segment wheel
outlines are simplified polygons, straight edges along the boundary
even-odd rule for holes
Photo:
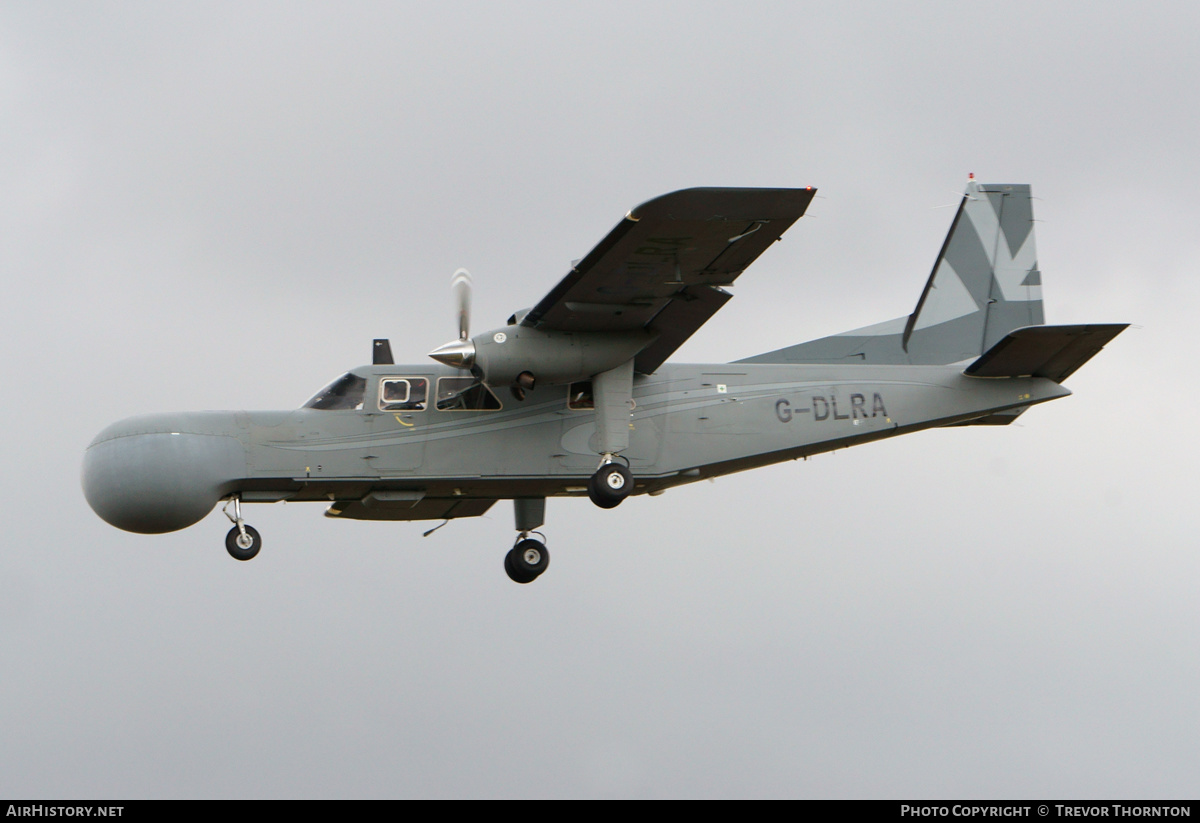
[[[515,548],[505,554],[504,567],[507,574],[514,582],[521,584],[526,584],[531,582],[537,576],[532,576],[515,568],[513,563],[516,550]]]
[[[537,540],[527,539],[521,541],[505,555],[505,569],[508,575],[513,581],[523,584],[531,582],[543,573],[548,568],[549,560],[549,553],[544,544]]]
[[[244,538],[236,525],[227,534],[225,542],[227,550],[232,557],[241,561],[246,561],[255,557],[259,552],[262,546],[262,540],[260,534],[252,526],[246,525]]]
[[[588,491],[589,497],[595,505],[607,509],[613,508],[620,504],[632,490],[633,480],[631,473],[624,465],[617,463],[609,463],[600,467],[590,479],[588,485]]]

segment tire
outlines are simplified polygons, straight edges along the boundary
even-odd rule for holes
[[[241,561],[247,561],[254,558],[259,552],[262,546],[262,540],[260,534],[252,526],[244,525],[245,532],[250,544],[246,547],[239,545],[240,532],[237,526],[233,527],[226,536],[225,542],[228,553],[234,558]]]
[[[505,555],[505,569],[509,577],[517,583],[525,584],[531,582],[547,570],[549,563],[549,553],[544,544],[537,540],[527,539],[521,541]]]
[[[616,507],[629,495],[633,487],[633,479],[631,473],[624,465],[617,463],[608,463],[603,466],[589,479],[588,488],[589,497],[595,505],[602,508],[609,509]]]

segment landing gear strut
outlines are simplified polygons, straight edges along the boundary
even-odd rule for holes
[[[240,503],[240,497],[236,496],[225,504],[222,511],[235,525],[227,534],[225,543],[228,553],[234,558],[241,561],[246,561],[255,557],[259,552],[262,546],[262,539],[256,529],[245,524],[241,514]],[[234,512],[230,515],[228,508],[230,501],[234,506]]]
[[[515,526],[518,532],[514,546],[505,556],[504,569],[512,581],[522,584],[530,583],[548,569],[549,555],[544,540],[544,535],[535,530],[544,524],[545,514],[545,498],[520,498],[514,500]],[[531,538],[531,534],[541,536],[541,540]]]
[[[609,509],[616,507],[633,491],[633,478],[626,459],[618,455],[629,447],[634,403],[632,393],[634,364],[631,360],[610,370],[596,374],[592,378],[596,419],[597,449],[601,457],[600,465],[588,482],[588,494],[593,503],[599,507]],[[617,460],[623,460],[626,465],[621,465]]]

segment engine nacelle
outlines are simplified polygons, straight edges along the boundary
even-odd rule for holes
[[[641,329],[624,332],[576,332],[544,331],[522,326],[508,326],[472,338],[475,369],[482,373],[485,382],[493,386],[511,384],[524,372],[531,373],[539,385],[556,385],[585,380],[627,362],[652,343],[656,336]]]

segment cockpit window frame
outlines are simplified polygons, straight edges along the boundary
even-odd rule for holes
[[[435,407],[438,412],[451,412],[486,413],[499,411],[503,409],[503,403],[497,395],[482,381],[472,377],[450,376],[442,376],[437,379],[435,398]],[[464,392],[478,386],[496,405],[492,407],[476,408],[446,408],[442,406],[442,391],[443,381],[464,381],[465,379],[473,382],[461,391],[454,392],[450,397],[461,397]]]
[[[380,376],[377,385],[377,406],[380,412],[412,412],[423,411],[428,408],[429,388],[429,379],[421,376],[405,375],[387,375]],[[387,384],[402,382],[406,384],[404,400],[385,400]],[[414,389],[421,394],[420,399],[414,399]]]

